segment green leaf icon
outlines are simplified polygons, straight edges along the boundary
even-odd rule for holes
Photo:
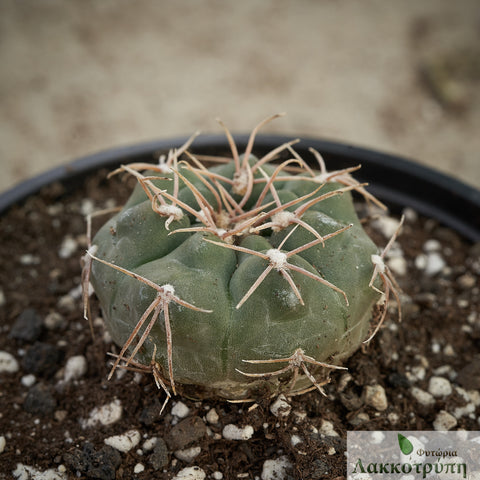
[[[409,455],[413,450],[413,446],[412,444],[407,438],[400,434],[398,434],[398,440],[400,448],[400,449],[404,455]]]

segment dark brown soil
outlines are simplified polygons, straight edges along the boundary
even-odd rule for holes
[[[6,440],[0,456],[0,478],[12,478],[12,471],[21,472],[20,463],[41,472],[51,469],[61,478],[142,479],[169,479],[188,466],[197,466],[210,478],[238,479],[275,478],[261,475],[267,460],[287,459],[291,466],[278,478],[313,479],[345,477],[346,469],[344,453],[347,430],[431,430],[439,427],[439,412],[448,411],[451,429],[480,430],[480,245],[471,245],[453,232],[410,211],[399,242],[408,273],[396,277],[403,290],[403,321],[398,325],[394,308],[385,325],[365,351],[359,351],[347,362],[348,374],[334,373],[332,383],[326,386],[328,399],[315,392],[288,399],[292,411],[286,417],[274,417],[267,399],[254,405],[175,398],[159,416],[164,394],[156,389],[151,377],[128,372],[107,382],[109,362],[106,352],[114,350],[100,322],[95,322],[95,341],[84,319],[80,295],[80,258],[86,247],[84,212],[90,208],[103,209],[126,195],[130,188],[116,179],[105,182],[105,171],[89,179],[84,188],[70,194],[56,184],[0,218],[0,329],[0,351],[11,353],[18,363],[17,371],[0,373],[0,446]],[[95,408],[115,401],[122,406],[122,418],[109,425],[81,426]],[[140,433],[140,443],[125,453],[104,444],[105,439],[134,429]],[[226,439],[222,432],[226,424],[254,427],[253,437],[246,441]],[[66,382],[65,365],[72,356],[86,357],[87,371]],[[379,385],[386,391],[387,409],[366,400],[366,386]],[[441,271],[431,275],[422,264],[435,251],[445,263]],[[452,393],[438,394],[429,381],[433,376],[445,378]],[[178,418],[170,412],[178,400],[189,408],[186,418]],[[201,450],[191,463],[176,457],[192,446]],[[374,227],[369,227],[378,245],[385,245],[388,239]],[[423,405],[415,388],[437,395]],[[216,423],[205,417],[213,407],[219,416]],[[158,440],[154,448],[144,443],[155,436]],[[99,316],[98,305],[93,302],[94,316]]]

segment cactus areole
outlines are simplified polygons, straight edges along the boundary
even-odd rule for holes
[[[100,302],[106,327],[121,350],[113,366],[152,372],[169,396],[183,385],[194,385],[203,396],[219,396],[229,399],[247,399],[266,392],[302,393],[316,387],[321,391],[330,371],[339,367],[368,338],[373,329],[372,312],[382,293],[372,280],[378,250],[363,228],[354,208],[351,189],[363,194],[367,201],[379,204],[350,174],[353,169],[327,172],[319,153],[312,150],[312,158],[318,161],[319,169],[313,170],[294,150],[295,141],[280,146],[261,159],[252,154],[255,133],[266,120],[253,131],[244,154],[239,156],[233,139],[225,128],[232,152],[232,159],[219,158],[213,163],[188,152],[191,142],[161,158],[158,164],[130,164],[112,173],[127,172],[139,181],[125,205],[98,231],[85,258],[84,280],[91,283]],[[287,161],[273,162],[280,152],[287,153]]]

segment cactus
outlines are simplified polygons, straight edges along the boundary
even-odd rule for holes
[[[178,151],[172,150],[156,164],[137,164],[124,166],[112,173],[127,172],[139,181],[124,207],[98,231],[85,257],[84,288],[91,282],[102,307],[105,323],[115,343],[121,347],[110,374],[118,367],[152,372],[159,388],[163,388],[169,397],[181,385],[193,385],[203,395],[216,395],[233,400],[282,391],[301,393],[316,388],[322,392],[331,370],[342,368],[342,364],[366,339],[370,340],[385,318],[384,313],[376,327],[372,323],[372,311],[382,295],[380,276],[387,296],[392,290],[398,299],[395,285],[375,245],[364,230],[354,208],[350,190],[358,191],[369,201],[384,206],[350,175],[356,168],[327,173],[319,152],[312,151],[319,164],[319,170],[312,169],[294,150],[295,140],[280,146],[260,159],[252,154],[255,137],[260,127],[275,116],[260,123],[252,132],[244,154],[240,156],[232,137],[223,124],[232,151],[232,159],[219,158],[215,166],[207,168],[204,160],[187,152],[193,137]],[[281,163],[271,163],[280,152],[290,153],[291,158]]]

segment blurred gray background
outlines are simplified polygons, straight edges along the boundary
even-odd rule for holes
[[[221,133],[215,119],[220,116],[234,133],[247,133],[259,121],[270,114],[285,111],[288,115],[265,127],[264,132],[283,133],[293,137],[305,135],[346,142],[404,155],[451,174],[470,184],[480,186],[480,3],[476,0],[295,0],[200,0],[196,1],[126,0],[0,0],[0,190],[5,190],[21,180],[82,155],[115,146],[193,133],[198,129],[206,133]]]

